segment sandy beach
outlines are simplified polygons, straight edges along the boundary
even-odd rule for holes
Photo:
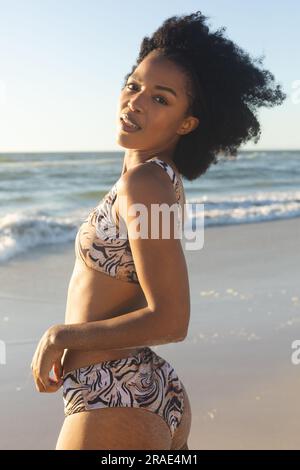
[[[300,218],[211,228],[205,230],[204,248],[198,251],[186,251],[190,283],[192,309],[188,336],[184,342],[152,347],[155,352],[167,359],[175,368],[189,395],[192,408],[192,427],[188,444],[191,449],[300,449],[300,367],[291,363],[292,342],[300,337]],[[74,264],[74,244],[49,245],[18,256],[0,267],[0,340],[6,343],[6,364],[0,364],[0,449],[54,449],[63,418],[62,389],[54,394],[41,394],[36,391],[31,375],[30,362],[40,336],[52,324],[63,323],[68,284]]]

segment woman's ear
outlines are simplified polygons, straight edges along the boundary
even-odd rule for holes
[[[184,122],[179,129],[179,131],[178,131],[180,135],[184,135],[189,133],[199,126],[199,119],[196,117],[190,116],[184,120]]]

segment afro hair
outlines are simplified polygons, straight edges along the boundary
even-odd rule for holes
[[[194,14],[170,17],[149,37],[143,38],[137,60],[130,73],[126,75],[124,85],[137,67],[151,51],[158,49],[161,54],[182,69],[186,76],[189,105],[185,115],[199,117],[199,125],[191,132],[180,137],[172,159],[181,175],[189,180],[195,179],[206,172],[210,165],[218,163],[218,156],[236,157],[239,146],[252,138],[256,144],[260,138],[261,130],[257,117],[257,108],[263,106],[270,107],[281,104],[287,96],[275,82],[274,75],[261,67],[264,57],[253,58],[224,35],[225,26],[212,33],[206,23],[207,17],[197,10]]]

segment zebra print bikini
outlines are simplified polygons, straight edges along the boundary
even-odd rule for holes
[[[139,284],[138,278],[135,267],[128,238],[119,238],[118,228],[113,217],[112,210],[117,194],[118,180],[93,210],[89,214],[87,218],[80,227],[76,236],[75,245],[75,251],[76,257],[84,262],[84,264],[91,268],[121,280],[134,283]],[[173,168],[167,163],[155,157],[153,157],[146,162],[152,162],[157,164],[163,168],[170,177],[176,194],[177,204],[180,204],[181,192],[180,185],[182,185]]]
[[[150,347],[144,347],[136,353],[120,359],[103,362],[72,370],[64,375],[63,389],[64,411],[65,416],[84,411],[109,407],[138,407],[157,414],[165,421],[169,428],[172,439],[181,420],[184,408],[184,394],[182,384],[172,366],[164,359],[158,355]]]

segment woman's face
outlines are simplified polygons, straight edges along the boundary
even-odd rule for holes
[[[162,56],[156,51],[152,51],[138,66],[133,74],[129,77],[125,86],[121,91],[117,116],[118,133],[117,138],[118,144],[125,148],[146,151],[157,152],[174,148],[181,135],[190,132],[196,125],[197,118],[189,117],[184,118],[188,103],[188,98],[186,94],[186,78],[183,72],[173,63]],[[140,127],[139,131],[131,132],[123,130],[120,118],[122,113],[128,113]],[[169,88],[169,90],[159,88],[159,86]]]

